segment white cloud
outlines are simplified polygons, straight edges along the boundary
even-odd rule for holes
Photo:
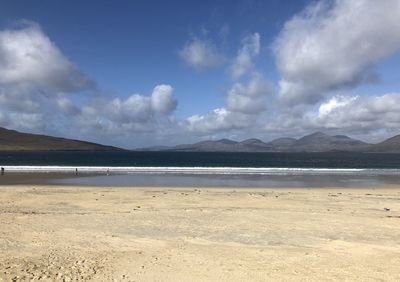
[[[338,109],[347,106],[359,98],[357,97],[335,96],[328,101],[324,103],[321,104],[318,111],[318,115],[321,117],[323,116],[327,116]]]
[[[0,31],[0,84],[7,85],[18,85],[22,84],[47,90],[65,92],[70,92],[77,91],[93,87],[93,83],[74,66],[59,50],[42,31],[38,25],[31,24],[19,29],[7,30]]]
[[[234,61],[230,68],[230,74],[233,79],[238,79],[249,72],[253,70],[254,66],[253,59],[255,56],[259,55],[260,51],[260,37],[259,33],[255,33],[248,36],[243,39],[241,48],[240,48]]]
[[[241,112],[247,114],[256,114],[261,112],[265,110],[266,106],[266,97],[272,92],[272,88],[271,84],[267,81],[259,74],[255,74],[246,86],[241,83],[235,83],[233,87],[228,91],[227,100],[227,109],[234,112]]]
[[[46,130],[46,125],[44,121],[44,116],[40,113],[11,112],[6,115],[4,121],[3,119],[4,125],[4,126],[8,126],[12,129],[18,129],[22,130],[26,132],[33,132],[37,131],[42,132]]]
[[[162,84],[164,85],[159,85],[154,88],[151,98],[151,105],[153,110],[158,113],[166,115],[170,114],[170,113],[176,109],[177,105],[177,101],[173,98],[172,93],[173,93],[173,89],[170,85],[166,85]]]
[[[270,83],[263,78],[261,74],[256,72],[254,67],[253,58],[260,53],[260,37],[259,33],[255,33],[244,38],[235,60],[229,69],[233,79],[238,79],[246,74],[250,75],[248,83],[235,83],[227,93],[226,98],[226,106],[217,108],[203,115],[194,115],[189,117],[180,123],[181,127],[196,134],[222,133],[234,130],[247,129],[254,126],[259,116],[266,109],[266,98],[272,91],[272,87]]]
[[[55,99],[55,102],[58,108],[63,112],[68,115],[73,115],[80,114],[81,112],[80,108],[75,105],[66,95],[62,93],[58,93]]]
[[[235,112],[230,111],[225,108],[218,108],[211,111],[205,115],[197,115],[191,116],[184,121],[181,125],[188,130],[192,132],[203,134],[207,134],[217,132],[223,132],[230,131],[236,129],[242,129],[248,127],[254,120],[254,116],[241,113]]]
[[[1,126],[7,126],[11,128],[32,132],[46,133],[63,131],[57,124],[62,118],[79,113],[79,108],[75,106],[67,95],[81,91],[95,89],[95,84],[75,67],[61,52],[57,47],[43,32],[39,26],[33,23],[28,23],[19,28],[0,30],[0,110],[3,116]]]
[[[228,91],[226,99],[226,107],[217,108],[204,115],[194,115],[189,117],[180,125],[192,132],[203,134],[228,132],[234,130],[249,130],[252,128],[257,126],[257,121],[260,115],[266,108],[266,99],[272,90],[271,84],[263,78],[261,74],[255,73],[246,85],[239,83],[235,83],[232,88]]]
[[[169,85],[162,84],[156,86],[150,96],[146,96],[138,94],[133,94],[125,99],[117,98],[112,99],[102,96],[94,98],[90,103],[82,108],[81,115],[76,116],[78,124],[85,128],[84,130],[89,132],[101,129],[106,133],[111,134],[129,135],[135,132],[150,132],[159,131],[160,128],[170,121],[168,116],[175,110],[177,103],[173,95],[173,88]]]
[[[321,131],[333,134],[345,134],[368,141],[377,142],[400,133],[400,103],[400,93],[389,93],[378,96],[334,96],[321,103],[317,109],[307,109],[303,108],[302,114],[298,115],[290,111],[283,111],[272,119],[268,120],[264,127],[264,131],[271,136],[279,137],[284,136],[301,136],[316,131]]]
[[[193,38],[191,41],[187,42],[179,52],[180,57],[190,66],[198,70],[204,70],[220,66],[224,63],[225,59],[222,54],[218,51],[217,47],[209,40],[202,40],[198,38]]]
[[[119,98],[115,98],[111,103],[106,104],[107,113],[109,114],[109,118],[114,121],[121,123],[132,122],[141,122],[145,121],[149,119],[152,113],[152,111],[149,97],[143,96],[138,94],[134,94],[123,100]],[[101,107],[98,104],[97,107]],[[103,114],[102,112],[99,114]]]
[[[315,103],[321,100],[331,90],[343,87],[352,87],[369,80],[377,75],[371,75],[371,67],[383,59],[397,52],[400,48],[400,2],[396,0],[373,1],[367,0],[336,0],[332,1],[321,1],[311,4],[300,14],[295,16],[287,22],[275,42],[273,48],[279,70],[283,77],[280,83],[280,95],[283,100],[289,103]]]
[[[400,93],[391,93],[380,96],[356,96],[352,97],[338,96],[332,98],[326,102],[322,103],[317,113],[306,113],[306,122],[313,126],[320,126],[328,128],[334,128],[344,130],[348,132],[365,131],[371,131],[379,129],[395,130],[399,130],[400,126],[400,104],[397,102],[400,101]]]
[[[177,103],[172,94],[173,89],[170,85],[166,85],[157,85],[150,96],[146,96],[138,94],[134,94],[125,99],[117,98],[113,99],[110,103],[105,96],[95,101],[91,113],[96,112],[102,119],[115,124],[117,128],[119,124],[140,123],[149,125],[155,116],[159,114],[162,115],[166,115],[170,114],[175,110]]]

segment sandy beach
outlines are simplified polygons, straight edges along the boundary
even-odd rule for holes
[[[0,281],[221,281],[400,281],[400,188],[392,187],[369,189],[209,189],[135,188],[89,188],[33,185],[0,187]]]

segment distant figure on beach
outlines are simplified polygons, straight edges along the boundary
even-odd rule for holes
[[[1,175],[4,175],[5,171],[4,167],[1,167]]]
[[[109,175],[109,169],[107,169],[107,175]]]
[[[78,175],[78,171],[77,167],[75,171],[76,175]]]

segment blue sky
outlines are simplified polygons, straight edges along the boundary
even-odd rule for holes
[[[225,42],[220,42],[225,52],[234,57],[242,36],[260,30],[265,42],[271,42],[285,21],[304,7],[303,1],[149,1],[47,1],[8,1],[3,5],[0,13],[2,26],[7,27],[14,22],[25,18],[38,23],[47,35],[69,59],[78,65],[81,70],[97,81],[100,86],[121,96],[127,96],[135,92],[143,93],[150,92],[155,83],[172,83],[176,90],[175,94],[181,105],[177,110],[177,115],[183,117],[190,114],[195,110],[202,111],[211,110],[217,102],[222,105],[223,95],[221,91],[229,81],[223,70],[196,73],[185,65],[179,58],[178,53],[183,44],[192,36],[198,36],[206,31],[213,40],[220,40],[220,30],[226,26],[230,29]],[[265,72],[275,73],[274,63],[269,53],[268,45],[264,45]],[[194,106],[191,99],[201,97]]]
[[[192,142],[206,139],[258,137],[266,141],[282,136],[296,137],[319,130],[334,134],[343,133],[369,141],[375,141],[398,133],[400,108],[393,105],[399,97],[400,29],[397,19],[400,14],[400,4],[395,0],[389,0],[383,3],[365,0],[309,1],[94,1],[14,1],[3,1],[0,5],[0,126],[36,133],[50,134],[111,144],[130,148],[150,145]]]

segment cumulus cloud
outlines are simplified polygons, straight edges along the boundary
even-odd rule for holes
[[[312,104],[322,100],[329,91],[343,87],[353,87],[361,83],[376,80],[376,75],[370,72],[372,67],[381,60],[397,52],[400,48],[400,20],[400,2],[396,0],[375,1],[365,0],[336,0],[332,1],[321,1],[311,4],[300,14],[295,16],[287,22],[274,43],[273,48],[278,68],[283,77],[280,83],[280,95],[283,100],[289,103],[305,103]]]
[[[70,92],[83,90],[94,86],[92,81],[79,71],[60,51],[50,39],[46,36],[38,25],[34,24],[29,24],[19,29],[5,30],[0,31],[0,84],[5,85],[18,85],[22,84],[41,88],[47,90],[63,92]]]
[[[242,41],[242,45],[238,52],[236,57],[233,63],[230,67],[230,74],[233,79],[238,79],[249,72],[253,70],[254,66],[253,59],[255,56],[259,55],[260,51],[260,36],[258,32],[253,34],[245,37]]]
[[[134,94],[124,100],[119,98],[115,98],[112,102],[106,105],[106,109],[110,119],[119,123],[138,122],[142,122],[148,120],[151,114],[151,106],[149,98],[138,94]],[[99,105],[96,107],[99,108]]]
[[[115,98],[110,101],[108,97],[97,97],[90,101],[90,103],[82,108],[81,114],[78,118],[78,123],[85,126],[87,130],[97,130],[102,129],[114,133],[132,133],[132,131],[139,132],[151,132],[157,129],[157,125],[163,120],[169,120],[166,116],[170,114],[175,110],[177,103],[173,95],[173,88],[169,85],[162,84],[155,87],[151,95],[147,96],[138,94],[133,94],[125,99]],[[127,130],[130,132],[125,132]]]
[[[246,75],[247,83],[241,82],[237,82],[227,91],[224,106],[212,110],[205,114],[195,114],[178,123],[183,131],[188,131],[197,135],[219,134],[235,130],[242,130],[253,126],[258,117],[266,108],[266,97],[271,93],[272,89],[271,85],[261,74],[256,71],[253,60],[260,52],[260,37],[259,33],[254,33],[243,38],[241,45],[232,63],[229,67],[229,73],[235,81]],[[196,38],[186,44],[184,48],[180,51],[180,55],[190,64],[198,69],[203,69],[213,65],[218,62],[221,56],[217,55],[215,46],[208,41],[202,41]],[[207,62],[211,59],[212,63]]]
[[[248,129],[254,126],[259,116],[266,108],[266,98],[272,91],[272,86],[261,74],[255,71],[253,62],[253,58],[259,54],[260,50],[260,37],[258,33],[255,33],[246,37],[242,41],[242,45],[238,52],[234,62],[230,67],[232,78],[237,79],[246,74],[251,74],[247,83],[237,82],[227,91],[225,105],[224,107],[217,108],[203,115],[194,115],[189,117],[180,123],[183,128],[197,134],[221,133],[236,130]]]
[[[306,121],[312,126],[322,126],[328,128],[334,128],[349,131],[369,131],[383,128],[389,130],[398,130],[400,127],[400,104],[397,102],[400,101],[400,93],[390,93],[380,96],[336,96],[321,104],[317,112],[306,114]]]
[[[272,92],[272,88],[271,84],[267,81],[259,74],[255,74],[246,86],[241,83],[235,83],[233,87],[228,91],[226,105],[227,103],[227,109],[234,112],[239,112],[247,114],[256,114],[261,112],[266,109],[266,97]]]
[[[204,115],[193,115],[186,119],[182,124],[185,128],[192,132],[201,133],[205,134],[219,132],[225,132],[234,130],[245,129],[255,126],[256,122],[260,115],[266,108],[266,99],[272,90],[271,84],[260,74],[256,73],[250,79],[247,84],[235,83],[228,92],[226,98],[226,106],[224,107],[215,109]]]
[[[318,115],[320,117],[324,117],[329,116],[338,109],[345,107],[351,104],[359,98],[358,96],[354,97],[340,96],[334,96],[336,97],[332,97],[329,101],[323,103],[319,106]]]
[[[58,109],[59,109],[64,113],[68,115],[73,115],[80,114],[81,112],[80,108],[73,103],[67,96],[66,94],[62,93],[58,93],[55,98],[55,102]]]
[[[220,53],[216,46],[209,40],[205,39],[193,38],[192,40],[187,42],[179,52],[179,56],[190,66],[198,70],[204,70],[212,68],[217,67],[223,64],[225,60],[224,56]]]
[[[177,105],[177,103],[176,99],[172,96],[173,92],[173,88],[169,85],[168,85],[162,84],[164,85],[159,85],[155,87],[151,96],[151,106],[154,111],[161,114],[167,115],[169,114],[176,109]]]
[[[279,137],[287,135],[297,137],[316,131],[321,131],[333,134],[345,134],[368,141],[377,142],[399,133],[400,123],[400,104],[396,101],[400,101],[400,93],[389,93],[384,95],[372,96],[348,96],[338,95],[330,98],[324,101],[315,109],[303,109],[302,114],[298,115],[288,112],[281,112],[273,119],[268,120],[264,127],[264,131],[271,136]]]
[[[55,123],[60,120],[60,115],[71,115],[79,113],[79,109],[75,106],[67,95],[82,91],[95,89],[95,83],[85,75],[71,62],[66,58],[52,41],[48,38],[36,23],[26,23],[18,28],[1,30],[0,35],[0,109],[3,117],[1,125],[31,132],[44,132],[51,131],[50,128],[57,131]]]
[[[204,115],[195,115],[191,116],[185,120],[182,124],[183,127],[192,132],[203,134],[207,134],[211,133],[231,131],[237,129],[242,129],[248,127],[255,119],[253,115],[244,114],[239,112],[234,112],[230,111],[225,108],[217,108]]]

